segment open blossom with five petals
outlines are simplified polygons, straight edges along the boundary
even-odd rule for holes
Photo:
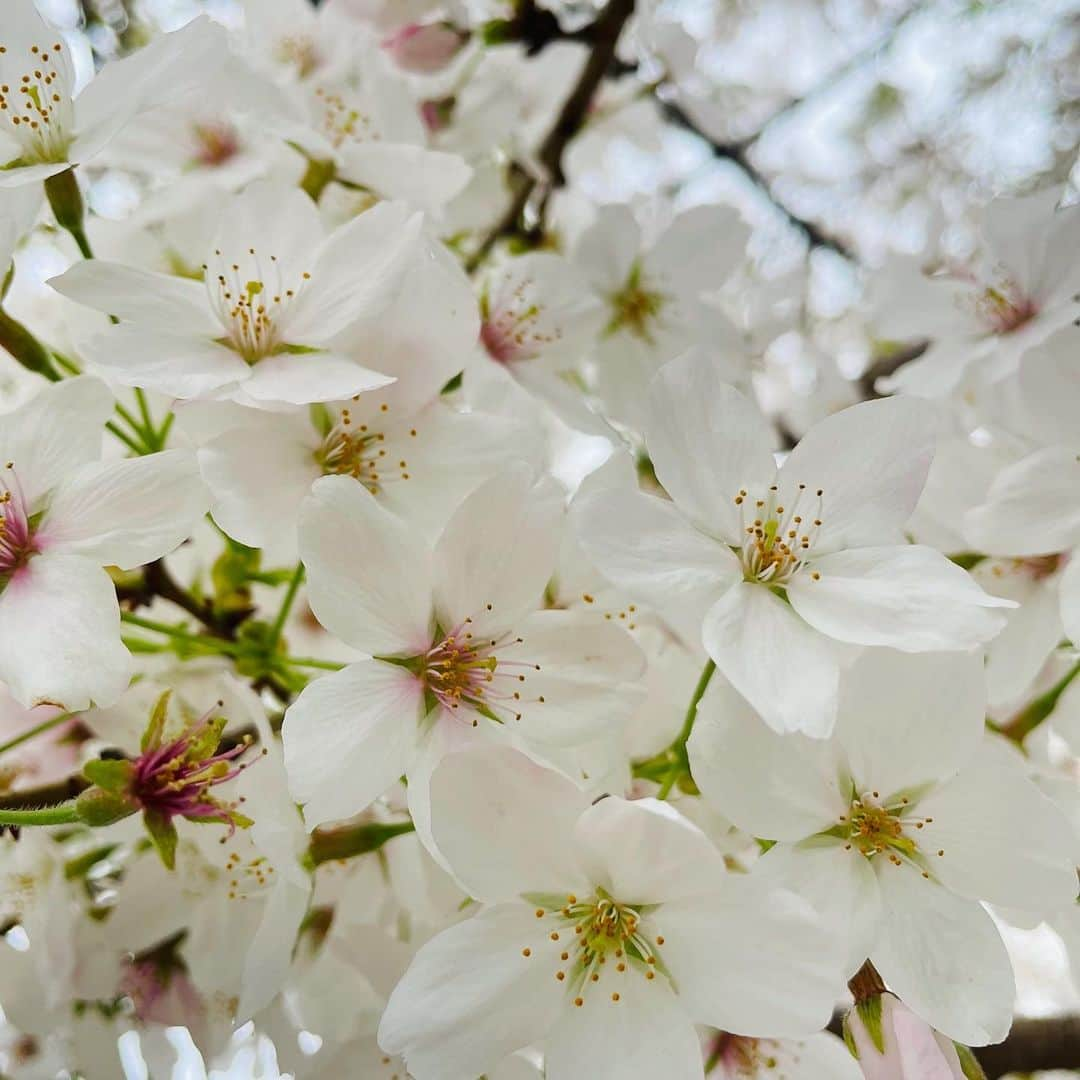
[[[963,654],[912,655],[877,648],[861,655],[844,675],[836,732],[829,742],[773,733],[731,689],[715,681],[701,704],[688,748],[693,776],[706,799],[743,830],[776,842],[752,872],[800,892],[844,930],[850,975],[869,957],[889,987],[921,1018],[951,1038],[978,1045],[1003,1039],[1011,1023],[1014,988],[1009,958],[995,926],[980,901],[1042,916],[1073,904],[1077,893],[1073,834],[1062,812],[1028,779],[1021,764],[983,732],[986,704],[981,658]]]
[[[58,31],[42,19],[32,0],[6,0],[0,36],[0,188],[39,182],[95,156],[133,117],[198,84],[205,75],[223,62],[227,45],[223,29],[203,17],[174,33],[165,35],[125,58],[111,62],[76,95],[74,65],[70,49]]]
[[[290,785],[310,827],[359,812],[406,773],[409,805],[420,836],[430,841],[427,787],[431,770],[446,753],[483,740],[525,740],[536,752],[582,741],[624,721],[638,701],[643,658],[630,636],[621,628],[591,614],[538,609],[556,561],[563,507],[560,493],[547,481],[534,486],[531,469],[519,464],[487,480],[463,500],[432,549],[422,537],[381,506],[374,495],[350,477],[326,477],[317,481],[301,512],[299,536],[312,610],[327,630],[372,657],[311,683],[289,708],[282,731]]]
[[[103,567],[111,564],[128,570],[160,557],[182,542],[205,512],[209,499],[192,452],[174,450],[129,460],[99,462],[103,426],[113,407],[113,397],[101,381],[83,376],[45,388],[24,405],[0,418],[0,672],[15,698],[27,706],[48,701],[72,710],[113,702],[128,684],[132,661],[120,638],[120,613],[113,584]]]
[[[995,636],[1005,617],[989,609],[1013,603],[984,593],[966,572],[929,547],[904,544],[900,530],[917,503],[935,447],[935,423],[925,404],[907,398],[865,403],[831,416],[810,431],[777,470],[769,430],[752,404],[725,382],[708,358],[692,354],[668,364],[652,383],[646,439],[653,466],[672,503],[631,489],[585,496],[577,505],[577,527],[585,550],[602,573],[632,596],[637,594],[702,642],[720,670],[773,728],[824,737],[833,729],[840,667],[849,646],[887,646],[913,652],[970,649]]]
[[[431,781],[436,841],[461,884],[484,905],[478,913],[423,945],[391,997],[380,1025],[379,1042],[388,1053],[400,1054],[417,1080],[470,1080],[524,1045],[542,1044],[548,1080],[619,1080],[636,1075],[698,1080],[704,1076],[702,1052],[694,1026],[697,1022],[744,1035],[804,1036],[825,1023],[841,983],[833,938],[802,899],[784,890],[759,888],[753,877],[727,874],[722,857],[702,832],[666,804],[649,799],[631,802],[612,796],[592,804],[570,781],[508,748],[490,747],[450,755],[436,770]]]
[[[315,204],[301,191],[270,181],[258,181],[225,204],[216,237],[203,265],[203,283],[100,260],[80,262],[50,283],[66,296],[123,320],[86,343],[85,356],[103,372],[122,383],[185,399],[229,400],[267,409],[340,399],[389,384],[393,378],[367,368],[336,347],[339,334],[387,307],[412,259],[418,256],[422,219],[396,204],[382,204],[325,236]]]

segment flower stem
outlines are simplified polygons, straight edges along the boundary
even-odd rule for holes
[[[6,741],[0,744],[0,755],[5,753],[34,738],[58,726],[71,718],[74,714],[70,712],[62,712],[47,719]]]
[[[74,801],[48,807],[33,809],[0,809],[0,825],[13,826],[43,826],[79,823]]]
[[[341,662],[325,661],[314,658],[302,657],[281,657],[282,662],[288,665],[298,667],[304,667],[322,670],[333,671],[339,671],[345,668],[347,664]]]
[[[161,634],[178,641],[216,653],[238,654],[241,650],[235,643],[208,634],[200,635],[192,634],[187,631],[136,615],[126,611],[121,613],[122,622]]]
[[[303,580],[304,574],[304,567],[302,562],[298,562],[290,580],[286,592],[271,629],[268,646],[271,651],[275,648],[280,638],[296,597],[299,587]]]
[[[1051,688],[997,729],[1000,733],[1019,745],[1033,731],[1052,713],[1062,693],[1080,672],[1080,662],[1078,662]]]
[[[657,795],[660,800],[666,799],[679,776],[690,770],[686,746],[693,729],[698,705],[704,695],[716,669],[715,663],[710,659],[704,667],[694,690],[680,733],[667,752],[673,758],[672,763]]]

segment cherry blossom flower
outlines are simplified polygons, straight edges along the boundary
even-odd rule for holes
[[[753,872],[798,891],[847,931],[849,975],[869,956],[888,986],[920,1017],[946,1035],[970,1045],[1000,1041],[1011,1023],[1013,980],[1008,954],[980,900],[1043,915],[1071,905],[1077,895],[1072,833],[1060,811],[1030,781],[1019,764],[990,744],[984,733],[985,691],[979,657],[954,654],[919,656],[878,649],[860,656],[842,680],[837,728],[829,742],[773,733],[729,688],[715,682],[701,704],[689,747],[692,774],[704,795],[742,829],[776,842]]]
[[[99,380],[82,376],[42,390],[26,404],[0,418],[0,456],[3,460],[0,538],[0,670],[15,698],[27,706],[46,701],[73,710],[114,701],[128,684],[132,659],[120,639],[119,606],[105,564],[131,569],[171,551],[186,537],[207,508],[208,497],[192,453],[176,449],[132,460],[100,462],[102,428],[113,407],[112,395]]]
[[[113,61],[76,95],[75,74],[70,48],[57,31],[41,18],[32,0],[9,0],[0,37],[0,188],[43,181],[95,156],[133,117],[194,85],[224,59],[225,39],[223,32],[207,19],[198,19],[176,33],[162,36],[123,60]]]
[[[394,204],[381,205],[324,238],[316,207],[302,192],[268,181],[254,183],[225,206],[214,244],[204,263],[204,284],[98,260],[79,263],[50,283],[66,296],[124,320],[87,343],[87,355],[100,370],[116,380],[184,399],[231,400],[260,409],[341,399],[389,384],[392,378],[370,370],[335,348],[335,338],[355,323],[386,307],[416,250],[422,220]]]
[[[478,913],[435,937],[421,949],[391,997],[379,1028],[379,1042],[387,1052],[401,1054],[418,1080],[462,1079],[483,1073],[511,1052],[531,1043],[542,1043],[549,1080],[584,1076],[610,1078],[641,1074],[700,1079],[705,1073],[694,1023],[705,1023],[742,1034],[805,1035],[820,1027],[830,1013],[838,981],[830,935],[816,925],[816,915],[792,893],[759,890],[754,879],[726,874],[722,858],[701,832],[668,806],[652,800],[603,799],[593,805],[571,782],[507,748],[490,747],[453,754],[435,771],[431,781],[436,840],[462,885],[483,905]]]
[[[826,737],[833,727],[840,667],[851,646],[888,646],[912,652],[970,649],[994,637],[1005,621],[993,608],[1012,606],[1012,602],[985,594],[963,570],[929,547],[903,544],[900,530],[917,504],[937,440],[933,416],[914,400],[892,399],[846,409],[812,428],[777,471],[768,430],[750,402],[723,381],[707,358],[691,354],[666,366],[651,385],[647,447],[657,475],[674,502],[630,490],[586,496],[577,503],[577,526],[583,547],[600,571],[632,596],[639,596],[699,637],[720,670],[774,729]]]
[[[562,506],[558,492],[546,483],[534,486],[530,469],[518,465],[483,483],[461,502],[433,549],[350,477],[327,477],[317,481],[300,517],[300,551],[308,573],[309,603],[321,623],[344,642],[373,656],[310,684],[288,710],[282,734],[291,789],[310,827],[359,812],[403,774],[407,774],[409,806],[421,836],[430,838],[427,777],[444,754],[480,740],[523,740],[542,756],[544,745],[567,745],[621,722],[637,702],[642,656],[626,632],[596,615],[538,609],[555,563]]]

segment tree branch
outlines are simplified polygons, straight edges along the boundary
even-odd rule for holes
[[[635,0],[610,0],[602,14],[588,29],[587,37],[592,47],[574,88],[562,106],[558,118],[539,148],[537,158],[546,183],[559,188],[565,181],[562,166],[562,157],[567,145],[582,128],[595,93],[614,58],[619,37],[635,6]],[[487,256],[500,238],[512,235],[517,231],[522,214],[540,179],[518,167],[514,193],[509,208],[467,261],[467,269],[474,270]]]

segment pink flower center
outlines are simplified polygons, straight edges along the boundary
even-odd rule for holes
[[[518,660],[506,660],[506,653],[522,644],[524,639],[506,634],[499,637],[478,637],[469,629],[473,620],[467,620],[437,643],[418,661],[417,670],[427,692],[446,709],[456,712],[462,705],[498,723],[520,719],[519,705],[522,701],[529,672],[540,672],[540,665]],[[542,703],[545,699],[541,696],[535,700]],[[479,720],[472,718],[473,727]]]
[[[135,760],[130,793],[143,809],[155,811],[170,819],[175,816],[220,822],[234,829],[236,816],[232,807],[211,796],[211,788],[231,780],[240,774],[246,766],[230,764],[250,745],[247,740],[222,752],[205,752],[210,741],[216,746],[217,736],[212,734],[211,721],[207,718],[186,731],[179,737],[155,749],[149,749]]]
[[[12,462],[8,462],[0,478],[0,580],[6,583],[39,549],[35,540],[28,506]]]
[[[1016,331],[1033,319],[1038,313],[1038,308],[1033,300],[1029,297],[1011,280],[1007,280],[988,287],[976,301],[976,309],[979,316],[994,334],[1003,335]]]

